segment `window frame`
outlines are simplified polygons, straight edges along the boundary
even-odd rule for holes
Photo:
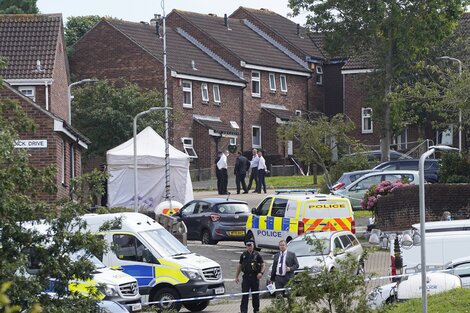
[[[192,81],[188,80],[183,80],[182,83],[183,98],[182,100],[184,109],[185,108],[191,108],[193,107],[192,102]],[[186,99],[185,95],[188,94],[189,92],[189,97],[190,103],[186,103],[185,101]],[[185,83],[189,83],[189,87],[185,87]]]
[[[315,66],[316,78],[316,84],[319,85],[323,85],[323,74],[324,74],[322,65],[317,65]]]
[[[219,104],[221,103],[220,90],[220,86],[218,84],[214,84],[213,87],[213,95],[214,103]],[[216,91],[217,89],[217,93]]]
[[[276,92],[276,88],[275,73],[269,73],[269,84],[270,92]]]
[[[261,72],[259,71],[253,71],[255,70],[251,71],[251,93],[252,97],[256,97],[260,98],[261,96]],[[254,88],[253,88],[256,84],[258,88],[258,92],[254,92]],[[258,77],[254,77],[254,74],[257,73]]]
[[[209,101],[209,97],[208,84],[206,83],[201,83],[201,94],[202,100],[204,103],[208,103]]]
[[[287,93],[288,89],[287,84],[287,76],[285,74],[281,74],[280,77],[280,87],[281,93]]]
[[[261,135],[261,126],[253,125],[252,126],[252,137],[251,135],[252,143],[252,147],[255,148],[261,148],[262,144]],[[254,136],[253,131],[254,133],[254,129],[258,129],[259,135],[259,144],[255,144]]]
[[[194,142],[192,137],[182,137],[181,140],[183,147],[184,152],[192,159],[197,159],[198,157],[196,152],[194,148]],[[190,152],[191,150],[194,155],[191,154],[187,151],[189,150]]]
[[[237,137],[229,137],[229,145],[236,145],[237,143]]]
[[[34,86],[19,86],[18,89],[22,95],[29,98],[33,101],[35,102],[36,100],[36,87]],[[29,91],[29,90],[31,91],[31,95],[29,95],[25,94],[25,91]]]
[[[361,129],[363,134],[372,133],[373,133],[373,121],[372,119],[373,109],[369,107],[365,107],[361,108]],[[370,120],[370,128],[366,128],[366,120]],[[369,112],[367,115],[366,112],[369,111]]]

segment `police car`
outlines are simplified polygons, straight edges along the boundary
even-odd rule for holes
[[[276,191],[275,195],[266,197],[258,206],[252,210],[252,214],[248,218],[246,225],[246,240],[253,240],[257,249],[262,248],[271,248],[276,249],[280,240],[283,239],[287,242],[300,235],[309,231],[333,231],[348,230],[355,234],[355,222],[350,200],[336,195],[317,194],[312,190],[302,190],[288,191]]]

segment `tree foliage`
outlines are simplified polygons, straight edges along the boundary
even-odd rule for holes
[[[35,14],[39,13],[39,11],[37,5],[37,0],[0,0],[0,14]]]
[[[300,117],[296,118],[288,123],[281,125],[278,129],[278,137],[284,141],[293,140],[296,144],[294,149],[296,157],[308,164],[315,164],[321,167],[324,171],[326,184],[331,186],[331,181],[329,173],[329,169],[332,164],[333,158],[333,153],[335,150],[339,154],[348,150],[350,146],[356,145],[359,143],[347,134],[354,128],[354,124],[340,113],[331,118],[323,116],[310,120]]]
[[[100,21],[101,17],[97,15],[89,15],[87,16],[74,16],[68,17],[65,26],[64,30],[65,34],[65,42],[67,47],[71,47],[74,44],[87,32],[97,23]]]
[[[38,168],[30,164],[26,149],[14,149],[14,141],[19,139],[19,132],[34,132],[35,124],[25,113],[17,102],[3,101],[0,105],[0,282],[9,282],[9,288],[5,290],[12,307],[20,306],[25,311],[32,312],[40,306],[44,312],[91,312],[97,302],[92,298],[76,294],[66,288],[71,281],[91,279],[92,265],[87,259],[71,260],[70,254],[83,249],[91,253],[101,253],[105,247],[103,241],[88,233],[82,234],[76,231],[84,226],[78,218],[86,209],[89,204],[76,204],[66,200],[56,204],[45,203],[38,197],[41,192],[56,192],[56,166]],[[27,270],[32,261],[29,252],[35,250],[39,268],[33,276]],[[45,221],[49,227],[43,232],[34,231],[30,224],[39,219]],[[44,293],[50,286],[50,279],[56,279],[56,287],[57,297],[53,298]]]
[[[147,110],[152,107],[163,106],[163,100],[161,94],[153,90],[142,90],[137,85],[124,81],[112,82],[103,80],[93,84],[88,84],[74,90],[74,99],[72,103],[72,120],[75,127],[90,138],[92,142],[87,153],[87,157],[98,156],[104,156],[106,151],[133,137],[133,118],[140,112]],[[162,133],[164,128],[163,117],[163,112],[156,111],[146,115],[138,120],[138,128],[141,129],[145,125],[150,125],[158,132]]]
[[[387,98],[395,86],[415,71],[415,65],[425,58],[433,47],[439,46],[451,33],[456,28],[458,18],[462,15],[468,0],[438,0],[434,1],[420,0],[372,0],[360,1],[338,0],[289,0],[289,6],[293,9],[294,15],[306,10],[311,13],[307,18],[307,23],[311,28],[326,33],[326,49],[334,55],[341,55],[358,60],[375,70],[369,77],[369,96],[368,103],[374,110],[373,118],[380,126],[382,161],[388,160],[390,143],[393,132],[393,112],[402,112],[398,110],[393,110],[391,103]]]

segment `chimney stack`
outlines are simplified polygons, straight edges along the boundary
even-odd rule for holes
[[[297,24],[297,36],[300,36],[300,24]]]
[[[228,19],[227,14],[224,14],[224,26],[227,28],[229,28],[228,23]]]

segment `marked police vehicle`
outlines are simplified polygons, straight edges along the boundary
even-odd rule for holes
[[[88,230],[98,233],[108,244],[110,248],[103,256],[102,262],[108,266],[120,268],[137,279],[139,287],[145,303],[149,301],[156,305],[162,310],[179,310],[182,306],[191,311],[202,311],[207,307],[210,297],[226,293],[220,265],[214,261],[203,256],[191,252],[169,232],[150,217],[139,213],[117,213],[115,214],[88,214],[81,217],[87,224]],[[105,222],[111,225],[109,230],[101,231],[101,227]],[[178,299],[191,299],[190,301],[164,302],[159,301],[172,301]],[[193,299],[197,297],[207,297],[203,300]]]
[[[348,230],[355,234],[355,221],[351,205],[349,200],[335,195],[315,194],[313,190],[284,190],[276,191],[276,195],[266,197],[257,207],[252,209],[252,213],[248,218],[246,225],[246,240],[250,239],[254,241],[256,248],[277,248],[279,242],[282,238],[288,242],[294,238],[304,233],[311,231],[331,231]]]

